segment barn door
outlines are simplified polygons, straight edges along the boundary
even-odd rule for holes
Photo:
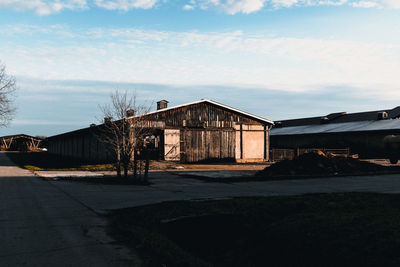
[[[164,132],[164,158],[165,160],[178,161],[180,160],[180,130],[172,129],[165,129]]]

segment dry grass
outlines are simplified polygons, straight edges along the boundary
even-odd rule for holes
[[[146,266],[258,266],[400,266],[400,195],[364,193],[333,193],[331,194],[314,194],[298,196],[260,197],[237,198],[225,200],[195,201],[176,201],[114,211],[111,216],[111,231],[117,239],[121,240],[138,250]]]

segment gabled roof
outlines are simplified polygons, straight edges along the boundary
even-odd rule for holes
[[[212,100],[205,99],[201,99],[203,100],[200,100],[184,104],[166,108],[150,112],[145,114],[133,116],[130,118],[145,116],[153,114],[161,113],[167,111],[175,109],[192,105],[196,104],[205,103],[211,104],[231,111],[237,113],[241,114],[241,115],[249,117],[255,120],[261,121],[272,125],[275,123],[274,122],[270,120],[250,113],[231,107]]]

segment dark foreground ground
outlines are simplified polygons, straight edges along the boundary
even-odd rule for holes
[[[205,201],[176,201],[114,211],[110,217],[111,226],[110,231],[118,239],[138,250],[145,266],[400,266],[400,195],[365,193],[331,193],[329,194],[313,194],[297,196],[255,197]]]
[[[185,172],[151,172],[149,185],[108,185],[52,179],[37,178],[28,171],[20,169],[2,156],[0,160],[0,208],[1,266],[121,266],[125,265],[136,266],[142,262],[148,266],[356,266],[397,266],[399,262],[399,208],[400,174],[338,177],[298,180],[286,180],[214,183],[185,177]],[[108,230],[122,243],[117,243],[105,234],[104,228],[107,224],[105,217],[110,211]],[[122,242],[139,251],[143,261],[135,257],[135,253],[126,253]],[[323,193],[327,194],[301,195],[307,193]],[[376,192],[392,194],[361,193],[360,192]]]

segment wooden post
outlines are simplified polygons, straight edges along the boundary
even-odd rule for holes
[[[243,160],[243,126],[244,125],[240,124],[240,159]]]
[[[149,164],[149,154],[147,149],[146,147],[144,152],[145,154],[145,166],[144,179],[146,182],[148,178]]]
[[[264,125],[264,160],[267,160],[267,127],[268,126]]]

